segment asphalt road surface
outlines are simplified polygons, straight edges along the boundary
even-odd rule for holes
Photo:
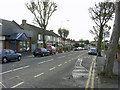
[[[63,53],[59,53],[55,55],[43,57],[36,57],[30,56],[26,58],[24,58],[20,61],[15,61],[9,62],[5,64],[2,64],[2,72],[0,73],[0,77],[2,77],[2,82],[1,80],[0,84],[2,87],[3,88],[86,88],[86,89],[89,88],[97,88],[97,80],[95,68],[96,64],[95,57],[97,56],[89,55],[86,53],[89,51],[85,50],[81,50],[83,51],[74,51]]]

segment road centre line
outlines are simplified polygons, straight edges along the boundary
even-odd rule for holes
[[[58,65],[59,67],[63,65],[61,64]]]
[[[57,67],[52,67],[54,68],[52,68],[48,70],[53,70]]]
[[[11,88],[15,88],[23,84],[25,82],[22,82],[18,84],[11,87]]]
[[[35,78],[44,74],[44,73],[44,72],[37,75],[34,76],[34,78]]]
[[[1,75],[11,72],[23,69],[30,67],[29,65],[27,66],[26,66],[18,68],[11,70],[0,73],[0,75]]]
[[[69,61],[71,61],[70,59]]]
[[[65,65],[67,62],[64,62]]]
[[[44,63],[55,60],[53,59],[52,59],[45,61],[37,63],[40,64]]]

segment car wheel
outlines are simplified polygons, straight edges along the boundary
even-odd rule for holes
[[[42,54],[42,57],[44,57],[44,54]]]
[[[8,61],[6,57],[4,57],[2,61],[2,63],[7,63]]]
[[[53,51],[52,54],[53,55],[54,55]]]
[[[50,56],[50,53],[48,53],[48,56]]]
[[[37,55],[34,55],[35,58]]]
[[[18,61],[22,60],[21,59],[21,56],[18,56]]]

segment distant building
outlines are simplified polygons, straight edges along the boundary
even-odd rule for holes
[[[1,22],[0,28],[1,26],[0,33],[0,41],[1,45],[0,49],[11,49],[16,51],[17,52],[23,52],[27,51],[31,52],[31,41],[33,36],[33,32],[26,30],[25,30],[18,25],[15,21],[10,21],[2,19],[1,20],[0,24]]]

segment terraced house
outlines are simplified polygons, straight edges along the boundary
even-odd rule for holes
[[[33,32],[26,30],[25,30],[18,25],[15,21],[10,21],[2,19],[0,21],[1,25],[0,26],[1,29],[0,30],[0,45],[1,43],[0,47],[1,45],[0,49],[11,49],[16,51],[17,52],[22,52],[20,53],[27,51],[27,52],[31,52],[31,41],[33,36]]]
[[[25,29],[33,32],[32,46],[32,50],[33,52],[35,48],[39,48],[43,47],[43,37],[42,39],[43,30],[40,28],[36,26],[29,24],[28,24],[26,20],[22,20],[22,22],[21,27]],[[56,47],[57,48],[61,47],[63,44],[63,40],[60,36],[53,32],[53,30],[45,30],[45,38],[47,46],[51,45]]]

